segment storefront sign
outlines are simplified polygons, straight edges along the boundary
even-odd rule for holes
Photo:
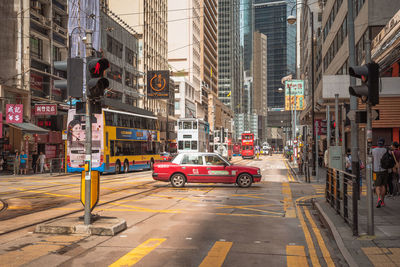
[[[6,107],[6,122],[9,123],[22,123],[23,121],[23,105],[21,104],[7,104]]]
[[[55,104],[36,104],[35,107],[35,114],[36,116],[41,115],[57,115],[57,105]]]

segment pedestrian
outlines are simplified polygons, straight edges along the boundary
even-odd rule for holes
[[[399,143],[395,141],[392,145],[393,147],[393,152],[392,152],[396,163],[395,167],[393,169],[392,173],[393,177],[392,181],[393,185],[393,194],[395,195],[399,195],[400,193],[400,183],[399,185],[400,179],[400,165],[399,167],[400,159],[400,154]]]
[[[40,170],[40,173],[43,173],[44,169],[44,168],[46,157],[43,153],[44,152],[40,152],[40,154],[38,158]]]
[[[19,174],[20,166],[20,161],[19,154],[18,150],[15,150],[15,155],[13,164],[14,170],[14,175],[18,175]]]
[[[303,174],[303,156],[302,154],[304,153],[300,152],[298,157],[297,160],[298,168],[300,176],[301,175]]]
[[[351,150],[349,149],[347,149],[347,152],[345,160],[345,166],[346,172],[351,173],[352,173],[352,165]]]
[[[36,174],[37,170],[37,167],[38,155],[36,150],[32,155],[32,168],[34,173]]]
[[[28,159],[26,154],[25,154],[23,150],[22,149],[20,156],[19,154],[20,162],[20,166],[21,174],[23,174],[23,172],[26,176],[27,172],[27,159]]]
[[[382,168],[382,158],[388,150],[384,147],[385,140],[381,137],[378,141],[378,147],[372,149],[373,163],[373,177],[375,188],[375,189],[378,199],[376,207],[379,208],[385,206],[384,197],[385,197],[388,172],[387,169]]]

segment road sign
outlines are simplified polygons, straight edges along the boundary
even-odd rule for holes
[[[99,182],[100,175],[99,171],[93,171],[92,169],[91,174],[91,186],[90,209],[93,210],[93,208],[97,205],[99,198],[99,192],[100,180]],[[82,170],[81,181],[81,201],[83,205],[84,207],[85,205],[85,180],[86,172]]]

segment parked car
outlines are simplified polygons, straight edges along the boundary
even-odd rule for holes
[[[260,168],[255,167],[235,165],[231,163],[217,153],[198,153],[180,153],[170,162],[162,162],[154,164],[153,173],[153,179],[166,182],[170,182],[173,187],[184,187],[185,183],[215,183],[236,184],[240,187],[246,188],[255,182],[260,182],[262,178]]]
[[[173,157],[170,153],[166,152],[164,152],[160,154],[161,158],[161,161],[170,161],[174,158]]]

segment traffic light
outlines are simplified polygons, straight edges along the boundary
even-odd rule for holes
[[[62,72],[66,72],[67,80],[54,80],[54,87],[64,90],[67,89],[67,96],[69,97],[82,98],[83,88],[83,58],[69,58],[65,61],[54,61],[54,68],[57,75],[57,71]],[[59,76],[63,76],[63,74],[59,72]]]
[[[109,80],[104,77],[105,70],[109,68],[109,61],[104,58],[100,58],[88,57],[87,60],[87,77],[86,81],[87,87],[86,86],[87,94],[88,98],[92,100],[98,100],[104,96],[104,92],[106,88],[108,88],[109,84]]]
[[[331,135],[330,135],[333,140],[335,139],[336,125],[336,121],[334,120],[332,120],[330,125],[331,127],[330,132],[331,130]]]
[[[366,101],[373,106],[379,103],[379,64],[373,62],[361,66],[349,67],[349,75],[358,78],[362,79],[362,84],[358,86],[350,86],[349,91],[350,95],[362,98],[364,102]]]

